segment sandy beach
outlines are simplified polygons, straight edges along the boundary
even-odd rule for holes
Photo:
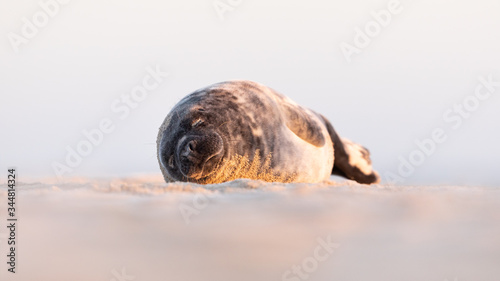
[[[105,1],[38,0],[34,1],[3,1],[0,10],[0,85],[1,99],[0,146],[0,281],[446,281],[500,281],[500,109],[500,35],[500,0],[460,1],[363,0],[359,1],[257,1],[227,0],[159,1],[155,0]],[[327,181],[317,184],[283,184],[241,179],[215,185],[164,182],[162,171],[173,179],[183,180],[189,177],[211,183],[240,178],[305,182]],[[380,175],[381,184],[362,185],[330,175],[333,171],[360,182],[378,182],[369,165]],[[8,182],[17,174],[15,198],[10,201]],[[291,99],[307,111],[272,93],[271,89]],[[202,102],[203,89],[217,94]],[[235,79],[253,81],[268,88],[252,83],[235,83]],[[260,88],[261,95],[249,95]]]
[[[496,280],[500,277],[500,194],[499,189],[455,186],[364,186],[348,181],[317,184],[276,184],[246,180],[206,186],[183,183],[166,184],[159,175],[117,179],[101,179],[75,178],[62,183],[48,179],[17,184],[17,233],[16,274],[8,273],[6,264],[7,234],[4,226],[0,232],[2,260],[1,280],[269,280]],[[0,191],[2,201],[0,210],[1,224],[6,224],[6,186],[2,185]]]

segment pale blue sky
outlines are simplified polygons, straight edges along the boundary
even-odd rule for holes
[[[430,137],[434,129],[442,128],[448,138],[409,175],[403,177],[404,183],[500,185],[497,169],[499,157],[500,87],[488,98],[480,102],[457,129],[452,128],[457,123],[443,120],[443,114],[473,94],[481,76],[493,75],[495,81],[500,81],[500,16],[500,4],[497,0],[463,1],[400,1],[402,12],[392,15],[390,23],[371,39],[370,43],[347,61],[340,48],[342,42],[354,45],[355,28],[363,29],[374,17],[370,14],[385,9],[390,1],[267,1],[261,0],[243,1],[219,18],[211,0],[177,1],[71,1],[67,4],[58,4],[59,11],[15,52],[9,40],[13,32],[21,36],[25,17],[29,20],[43,9],[37,1],[3,1],[0,8],[0,67],[1,114],[0,169],[17,165],[20,174],[31,177],[55,176],[51,165],[54,161],[65,164],[66,146],[74,148],[84,137],[81,131],[97,128],[103,118],[109,118],[115,126],[81,163],[65,176],[101,176],[159,172],[155,143],[157,130],[170,108],[183,96],[200,87],[229,79],[249,79],[265,84],[328,117],[341,135],[366,146],[371,150],[375,167],[383,176],[389,172],[397,174],[401,161],[418,149],[414,141]],[[171,74],[124,119],[110,108],[113,102],[131,91],[147,75],[146,66],[157,66]]]

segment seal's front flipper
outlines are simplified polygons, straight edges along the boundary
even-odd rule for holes
[[[337,175],[359,182],[357,183],[367,184],[378,183],[380,180],[378,173],[373,170],[370,158],[369,150],[347,139],[340,138],[337,134],[328,120],[323,116],[321,116],[326,126],[334,145],[334,166],[332,172],[333,175]]]
[[[315,146],[320,147],[324,145],[326,140],[321,128],[321,124],[314,120],[316,116],[308,114],[306,109],[299,106],[295,104],[290,101],[283,103],[279,105],[285,117],[286,126],[296,135],[303,140]]]

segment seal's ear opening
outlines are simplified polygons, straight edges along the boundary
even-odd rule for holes
[[[373,170],[369,151],[364,147],[344,138],[341,139],[337,134],[330,123],[322,114],[321,116],[326,126],[332,140],[334,148],[334,166],[332,170],[332,174],[350,179],[362,184],[372,184],[380,182],[380,178],[377,172]]]

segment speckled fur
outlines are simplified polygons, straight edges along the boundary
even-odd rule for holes
[[[160,128],[157,141],[159,163],[166,181],[188,181],[200,183],[216,183],[241,178],[259,179],[269,181],[292,182],[318,182],[328,179],[332,172],[334,161],[333,143],[323,118],[315,112],[300,106],[288,98],[263,85],[248,81],[233,81],[220,83],[198,90],[182,99],[170,112]],[[169,159],[176,163],[174,155],[178,143],[186,134],[206,134],[215,132],[222,138],[223,150],[221,154],[207,162],[207,169],[202,169],[202,178],[195,179],[184,176],[175,165],[168,166]],[[203,123],[204,128],[193,128]]]

